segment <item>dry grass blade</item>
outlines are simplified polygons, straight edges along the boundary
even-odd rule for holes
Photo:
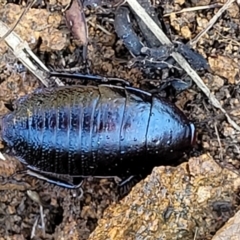
[[[196,240],[198,232],[198,228],[196,228],[193,240]]]
[[[27,195],[28,195],[30,199],[39,204],[40,210],[41,225],[42,224],[41,226],[43,234],[44,237],[45,233],[45,227],[44,216],[42,202],[38,193],[34,191],[30,190],[27,191]],[[35,231],[36,225],[34,224],[32,232],[32,234],[36,232]]]
[[[188,74],[209,99],[213,106],[219,109],[223,112],[227,119],[230,124],[238,131],[240,131],[240,126],[237,125],[230,117],[227,113],[222,107],[220,103],[210,91],[199,76],[198,75],[190,66],[187,61],[183,58],[183,56],[176,52],[172,52],[172,56],[178,63]],[[136,13],[145,23],[148,27],[155,35],[162,44],[172,45],[171,41],[168,38],[164,33],[152,19],[141,6],[136,0],[126,0],[126,1]]]
[[[8,46],[18,60],[22,62],[25,67],[30,71],[47,87],[49,86],[49,79],[47,78],[47,74],[49,70],[39,59],[31,50],[28,44],[19,37],[14,31],[10,32],[11,31],[9,27],[4,23],[0,20],[0,38],[4,37],[8,32],[10,34],[4,38],[5,41]],[[59,86],[63,85],[63,84],[60,80],[56,78],[55,81]]]
[[[217,20],[228,7],[234,2],[236,1],[234,0],[228,0],[217,13],[209,22],[206,28],[197,35],[194,39],[189,42],[189,45],[193,46],[196,45],[196,44],[203,35],[212,27]]]
[[[5,161],[6,159],[2,153],[0,151],[0,160],[1,160]]]
[[[28,5],[23,11],[19,18],[11,29],[7,30],[9,31],[7,32],[2,36],[1,36],[0,40],[0,44],[10,33],[11,35],[11,32],[13,32],[15,28],[16,28],[18,24],[27,12],[34,4],[36,1],[37,0],[32,0],[34,1],[31,1]]]
[[[36,235],[35,236],[36,230],[36,228],[38,223],[39,217],[37,217],[32,228],[31,233],[31,239],[33,239]]]
[[[206,9],[217,8],[222,6],[224,5],[220,4],[216,3],[216,4],[207,5],[203,6],[199,6],[186,8],[179,11],[167,13],[168,14],[164,14],[164,17],[169,16],[172,14],[178,14],[182,13],[187,12],[197,11]]]
[[[106,34],[110,36],[113,34],[111,33],[105,29],[105,28],[100,25],[96,23],[94,23],[90,20],[93,18],[89,17],[86,19],[87,23],[88,23],[93,27],[97,28]]]

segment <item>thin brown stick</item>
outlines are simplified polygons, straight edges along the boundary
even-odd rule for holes
[[[50,85],[47,73],[50,72],[49,70],[39,59],[31,50],[28,44],[24,41],[13,31],[6,37],[4,39],[6,43],[17,59],[22,62],[25,67],[30,71],[47,87]],[[1,21],[0,22],[0,37],[3,37],[10,29],[6,24]],[[57,85],[62,86],[64,85],[58,78],[54,78]]]
[[[199,33],[194,39],[189,42],[190,47],[191,46],[195,46],[196,44],[203,35],[211,28],[212,28],[212,27],[218,19],[223,13],[225,10],[229,8],[229,6],[236,0],[228,0],[217,13],[209,22],[206,28]]]
[[[1,21],[0,22],[0,43],[4,40],[17,59],[22,62],[25,67],[30,71],[47,87],[49,86],[49,80],[46,74],[50,71],[49,70],[39,59],[31,50],[27,43],[28,42],[23,41],[14,31],[14,30],[27,12],[33,5],[36,1],[37,0],[32,0],[28,5],[23,11],[18,19],[11,29],[6,24]],[[60,86],[61,86],[65,85],[58,78],[54,78],[55,83]]]
[[[95,25],[91,20],[93,19],[90,17],[88,18],[86,18],[87,23],[88,23],[93,27],[97,28],[106,34],[110,36],[113,34],[111,33],[105,29],[105,28],[98,24],[96,23]]]
[[[217,8],[222,6],[224,5],[220,4],[216,3],[216,4],[207,5],[203,6],[199,6],[187,8],[183,9],[179,11],[173,12],[168,13],[163,15],[163,17],[170,16],[172,14],[178,14],[182,13],[187,12],[197,11],[206,9]]]
[[[37,0],[32,0],[34,1],[30,1],[30,2],[26,8],[24,8],[24,9],[20,16],[15,23],[11,28],[12,29],[7,30],[9,31],[5,33],[0,39],[0,43],[8,36],[10,36],[8,35],[12,33],[17,26],[18,24],[27,12],[33,5],[36,1]]]
[[[209,99],[213,106],[219,109],[223,112],[226,117],[228,121],[236,130],[240,131],[240,127],[233,121],[227,113],[222,107],[220,103],[210,91],[199,76],[198,75],[190,66],[186,60],[184,59],[182,55],[176,52],[172,52],[172,56],[180,66],[184,69],[197,85],[204,93]],[[173,46],[173,45],[166,35],[164,33],[152,19],[146,12],[139,3],[135,0],[125,0],[141,19],[148,27],[158,39],[162,44],[167,44],[165,45]]]
[[[218,41],[223,41],[227,43],[227,41],[232,43],[238,46],[240,46],[240,44],[237,40],[227,37],[222,34],[217,30],[215,30],[218,35],[224,39],[226,39],[226,41],[218,39],[220,40]]]
[[[196,240],[198,232],[198,227],[196,227],[193,240]]]
[[[40,217],[42,226],[41,226],[43,234],[44,237],[45,235],[45,223],[44,219],[43,206],[42,199],[41,201],[39,194],[35,191],[29,190],[28,189],[27,194],[31,200],[39,204],[40,213]],[[36,225],[34,224],[32,231],[33,234],[35,234],[35,231]]]
[[[31,239],[33,239],[35,237],[36,229],[39,219],[39,216],[38,216],[35,221],[31,231]]]

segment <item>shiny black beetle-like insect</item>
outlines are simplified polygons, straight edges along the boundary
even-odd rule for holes
[[[78,85],[44,89],[38,90],[21,98],[16,102],[14,110],[1,118],[1,138],[12,154],[34,172],[42,176],[48,176],[55,183],[68,187],[76,187],[79,180],[88,176],[99,177],[112,177],[116,176],[124,180],[131,176],[136,176],[145,172],[149,174],[154,166],[167,165],[180,158],[186,150],[191,149],[195,136],[195,127],[176,106],[165,99],[160,98],[139,89],[127,86],[116,86],[108,84],[101,84],[97,86],[86,86]]]

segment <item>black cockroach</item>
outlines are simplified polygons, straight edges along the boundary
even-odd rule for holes
[[[78,85],[41,89],[19,99],[16,103],[13,111],[1,117],[1,137],[9,151],[38,176],[44,176],[51,182],[67,187],[76,187],[81,179],[89,176],[98,177],[118,177],[123,180],[133,176],[138,176],[145,172],[149,174],[154,166],[170,164],[172,160],[180,158],[186,150],[191,149],[195,136],[195,127],[174,104],[165,99],[155,96],[148,92],[128,86],[121,86],[106,84],[100,84],[96,86],[87,86]]]
[[[138,36],[135,32],[130,19],[130,10],[126,7],[121,6],[116,10],[115,15],[114,27],[118,38],[122,40],[124,45],[130,52],[135,58],[130,61],[130,65],[137,63],[145,67],[153,69],[163,69],[171,67],[176,65],[174,60],[171,56],[172,52],[175,51],[183,55],[192,67],[196,70],[210,70],[209,64],[205,58],[200,54],[194,50],[190,49],[188,45],[178,42],[174,42],[173,46],[162,45],[152,32],[148,28],[146,25],[134,11],[132,12],[137,20],[139,26],[144,39],[145,39],[145,45],[141,42]],[[161,23],[158,18],[155,10],[152,6],[150,1],[139,1],[142,6],[145,10],[153,19],[156,24],[161,28]]]

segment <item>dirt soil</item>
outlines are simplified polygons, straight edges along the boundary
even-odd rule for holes
[[[119,201],[114,180],[105,179],[89,179],[84,182],[83,189],[84,193],[82,197],[79,189],[75,190],[65,189],[18,172],[25,168],[16,159],[5,154],[7,161],[0,161],[0,239],[30,239],[32,235],[36,239],[75,239],[86,240],[96,227],[98,221],[102,218],[104,210],[110,205]],[[114,15],[115,9],[110,5],[116,5],[117,1],[108,2],[101,6],[101,0],[90,0],[85,2],[84,13],[87,19],[88,37],[87,61],[84,61],[83,47],[81,41],[74,39],[74,35],[67,26],[64,11],[70,2],[52,0],[47,2],[39,1],[27,12],[14,31],[22,37],[29,45],[35,54],[43,61],[46,66],[55,70],[68,71],[72,69],[76,72],[98,74],[107,77],[118,77],[129,81],[136,87],[150,91],[160,87],[166,73],[160,69],[150,69],[137,66],[129,67],[129,61],[134,58],[118,37],[114,29]],[[240,49],[239,45],[240,15],[238,3],[233,3],[207,33],[201,37],[193,49],[206,58],[212,70],[197,71],[205,83],[234,121],[240,126],[240,94],[239,87],[240,83],[239,68]],[[228,122],[222,112],[211,105],[206,97],[194,83],[190,87],[176,96],[173,91],[164,91],[160,94],[170,98],[192,121],[197,129],[197,143],[193,150],[186,156],[185,160],[207,153],[218,163],[223,167],[230,169],[236,173],[240,174],[240,135]],[[161,18],[165,25],[164,29],[171,40],[186,43],[202,31],[217,12],[220,7],[216,5],[212,8],[194,10],[176,14],[173,13],[187,8],[216,3],[223,4],[227,1],[210,1],[182,0],[170,1],[165,0],[153,2],[158,12],[164,14],[172,13]],[[36,78],[23,67],[3,42],[0,42],[0,116],[9,112],[6,105],[34,90],[43,86]],[[9,27],[13,26],[26,6],[26,2],[10,1],[2,0],[0,4],[1,20],[6,23]],[[235,211],[238,211],[238,192],[234,201]],[[175,76],[185,79],[184,70]],[[176,71],[168,70],[167,75],[174,75]],[[216,233],[213,232],[204,239],[210,239]],[[140,30],[136,29],[138,36],[142,39]],[[41,216],[43,220],[45,226],[42,226]]]

